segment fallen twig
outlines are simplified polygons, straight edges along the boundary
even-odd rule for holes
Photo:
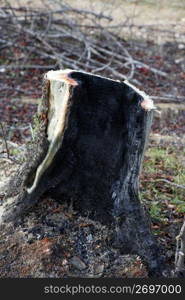
[[[25,38],[26,42],[26,48],[18,43],[16,43],[16,48],[22,53],[21,58],[13,57],[8,65],[2,66],[0,70],[13,69],[44,69],[67,68],[74,68],[94,73],[99,72],[108,77],[114,76],[117,79],[124,80],[126,77],[135,83],[138,79],[134,78],[139,72],[140,68],[145,68],[154,74],[165,77],[168,75],[165,72],[136,59],[131,52],[131,48],[125,46],[125,41],[119,38],[116,32],[116,28],[123,28],[128,25],[127,18],[119,24],[106,23],[102,24],[101,20],[103,19],[109,22],[113,19],[104,12],[97,13],[93,11],[74,8],[66,3],[55,1],[56,6],[52,9],[49,5],[49,12],[44,8],[38,11],[34,8],[25,9],[25,7],[16,8],[11,6],[10,4],[1,8],[2,12],[2,17],[0,20],[0,26],[3,25],[2,38],[0,41],[0,47],[2,39],[2,47],[10,44],[14,53],[14,43],[11,44],[12,36],[8,33],[11,33],[16,41],[20,38]],[[34,63],[29,59],[32,55],[40,57],[45,60],[51,60],[43,65]]]
[[[183,185],[177,184],[166,179],[157,179],[154,181],[159,182],[164,182],[170,185],[174,186],[178,188],[185,189],[185,186]]]
[[[23,64],[25,65],[2,65],[1,68],[2,69],[5,71],[7,70],[16,69],[46,69],[46,70],[55,68],[55,65],[42,65],[44,66],[40,65],[29,65]]]
[[[178,276],[182,276],[182,273],[185,277],[185,220],[182,226],[179,234],[176,238],[177,243],[176,244],[175,262],[175,274]]]
[[[2,122],[0,122],[0,123],[2,134],[4,141],[7,155],[7,159],[10,159],[10,155],[7,141],[6,136],[4,129],[4,127]]]

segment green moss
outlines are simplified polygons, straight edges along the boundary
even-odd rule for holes
[[[11,148],[13,149],[9,149],[10,155],[14,156],[15,157],[21,153],[20,149],[18,148]]]
[[[34,140],[37,135],[38,131],[39,133],[40,127],[40,120],[38,114],[39,113],[35,113],[33,117],[32,126],[32,139]]]

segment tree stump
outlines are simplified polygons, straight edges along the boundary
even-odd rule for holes
[[[120,248],[123,253],[135,253],[141,256],[148,265],[151,272],[155,276],[160,274],[160,259],[156,242],[151,232],[149,220],[140,202],[138,192],[138,181],[145,147],[151,125],[153,105],[152,99],[126,81],[121,82],[83,72],[68,70],[63,71],[50,71],[45,75],[42,101],[39,107],[34,132],[34,139],[27,147],[25,161],[16,174],[10,181],[6,191],[5,199],[0,211],[2,223],[15,221],[36,204],[45,192],[60,201],[72,201],[75,208],[83,214],[88,214],[91,218],[99,220],[104,224],[114,226],[115,230],[114,246]]]

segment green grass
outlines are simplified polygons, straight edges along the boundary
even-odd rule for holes
[[[176,152],[176,148],[164,148],[156,146],[147,150],[144,161],[142,174],[141,179],[141,199],[148,207],[152,218],[161,222],[166,222],[170,213],[178,213],[182,214],[185,213],[185,190],[171,185],[162,181],[162,179],[166,179],[176,184],[185,185],[185,150]]]

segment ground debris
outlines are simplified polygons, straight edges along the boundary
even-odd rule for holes
[[[70,260],[70,262],[73,266],[79,270],[84,270],[86,267],[85,263],[77,256],[73,256]]]
[[[111,229],[85,217],[80,216],[75,212],[71,217],[71,207],[69,212],[69,207],[58,203],[49,198],[46,198],[41,200],[37,207],[26,216],[18,221],[14,226],[11,224],[2,226],[0,232],[0,270],[1,268],[0,277],[5,278],[9,277],[12,278],[43,278],[80,277],[147,277],[147,271],[141,260],[135,255],[121,255],[119,251],[111,246]],[[57,210],[57,214],[52,212]]]

